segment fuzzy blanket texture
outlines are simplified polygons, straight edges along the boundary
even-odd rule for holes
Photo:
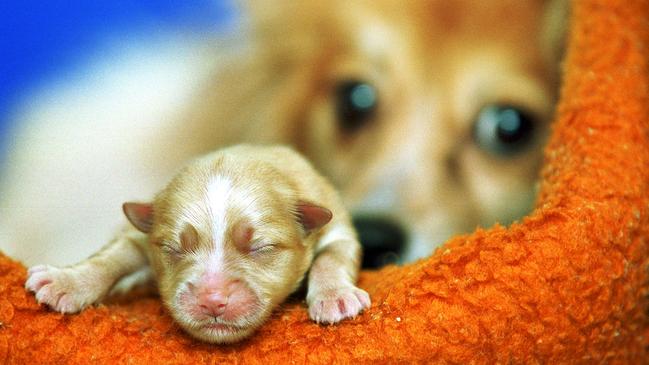
[[[376,272],[363,272],[359,284],[371,294],[374,305],[358,318],[333,326],[319,326],[308,319],[304,301],[287,302],[251,339],[236,345],[219,346],[200,343],[185,335],[173,322],[157,298],[143,298],[120,304],[102,305],[75,315],[61,315],[40,307],[23,287],[26,276],[25,267],[0,253],[0,363],[17,364],[61,363],[72,364],[107,363],[151,364],[276,363],[469,363],[649,363],[648,280],[649,238],[649,2],[645,0],[579,0],[574,2],[561,100],[551,139],[547,148],[540,195],[534,213],[507,229],[499,226],[452,239],[428,259],[403,267],[388,266]]]

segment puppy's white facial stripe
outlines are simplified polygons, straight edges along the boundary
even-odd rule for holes
[[[216,176],[208,183],[207,190],[207,206],[209,217],[211,218],[212,232],[212,239],[216,246],[223,246],[220,244],[224,241],[227,228],[227,215],[228,203],[232,193],[232,184],[229,178],[221,176]]]
[[[204,271],[205,274],[214,274],[224,271],[225,260],[224,249],[223,245],[216,244],[205,258],[204,265],[205,270]]]

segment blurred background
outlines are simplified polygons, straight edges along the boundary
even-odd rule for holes
[[[529,212],[534,198],[534,187],[556,95],[564,20],[568,12],[564,0],[508,0],[346,1],[146,0],[10,0],[0,2],[0,195],[0,250],[29,264],[43,263],[68,264],[90,255],[124,220],[118,209],[124,201],[151,196],[187,158],[227,143],[279,141],[297,146],[338,188],[355,216],[367,258],[375,258],[373,266],[425,257],[452,235],[499,222],[506,224]],[[250,7],[238,12],[249,1]]]
[[[79,77],[79,71],[118,48],[122,48],[169,34],[181,34],[192,37],[209,37],[233,28],[237,21],[237,14],[232,0],[201,0],[183,1],[161,0],[131,0],[127,1],[113,0],[23,0],[19,1],[0,1],[0,93],[0,162],[6,150],[11,123],[11,114],[17,108],[27,102],[29,95],[57,81],[72,77]]]

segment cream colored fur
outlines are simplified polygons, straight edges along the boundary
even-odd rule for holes
[[[273,309],[298,288],[309,269],[307,300],[310,317],[317,322],[332,323],[354,316],[370,305],[369,295],[355,286],[360,263],[360,247],[349,216],[335,190],[302,157],[285,147],[236,146],[218,151],[197,160],[185,167],[156,197],[152,205],[152,215],[126,213],[142,233],[131,227],[122,231],[118,237],[93,256],[77,264],[62,268],[44,264],[30,268],[26,287],[35,293],[38,301],[64,313],[73,313],[102,300],[119,280],[150,266],[163,301],[182,328],[197,338],[210,342],[224,343],[238,341],[250,335],[269,317]],[[206,274],[208,278],[225,278],[242,283],[239,289],[232,289],[230,298],[250,294],[248,298],[234,304],[235,315],[210,317],[202,314],[194,296]],[[249,225],[250,235],[242,240],[235,230],[242,224]],[[323,206],[328,216],[311,216],[313,212],[301,210],[305,204],[319,212]],[[315,226],[303,223],[306,218],[314,218]],[[195,237],[185,235],[188,226]],[[220,329],[212,328],[215,322]]]

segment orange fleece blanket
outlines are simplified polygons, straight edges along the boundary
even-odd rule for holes
[[[333,326],[319,326],[308,319],[304,302],[296,301],[284,305],[250,340],[229,347],[204,344],[187,337],[173,322],[157,298],[144,298],[126,303],[96,307],[75,315],[63,315],[43,309],[23,287],[26,274],[24,266],[0,254],[0,363],[19,364],[57,363],[208,364],[225,362],[256,363],[314,363],[411,362],[472,364],[499,363],[648,363],[649,325],[647,312],[649,215],[649,4],[646,0],[575,0],[561,100],[543,171],[541,190],[535,212],[507,229],[499,226],[452,239],[428,259],[403,267],[387,267],[377,272],[363,272],[359,283],[373,298],[372,307],[356,319]]]

